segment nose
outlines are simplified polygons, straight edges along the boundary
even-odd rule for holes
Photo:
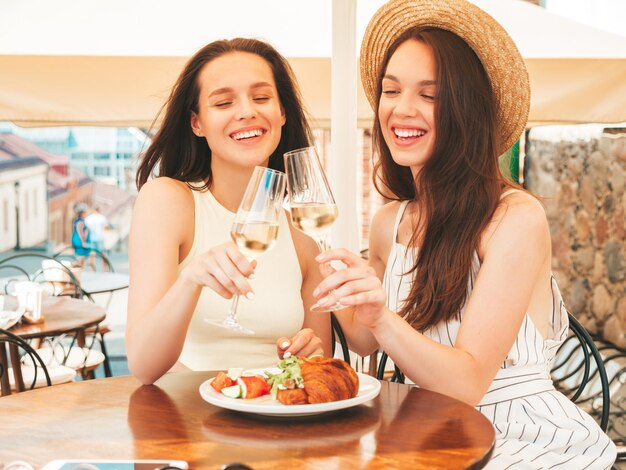
[[[418,114],[417,101],[415,97],[411,93],[405,92],[400,94],[400,95],[394,110],[395,114],[402,117],[413,117]]]
[[[249,119],[256,116],[257,112],[253,101],[247,98],[240,100],[237,108],[236,119],[241,120]]]

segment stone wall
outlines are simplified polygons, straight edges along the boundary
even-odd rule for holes
[[[626,134],[606,130],[602,135],[583,140],[555,142],[531,138],[527,149],[526,172],[526,186],[535,194],[543,198],[550,224],[553,252],[553,270],[562,292],[568,310],[591,331],[622,347],[626,346]]]

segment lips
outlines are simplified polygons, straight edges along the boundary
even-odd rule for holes
[[[232,139],[239,142],[244,141],[250,140],[261,136],[266,133],[265,129],[258,127],[248,128],[238,130],[228,135],[232,138]]]

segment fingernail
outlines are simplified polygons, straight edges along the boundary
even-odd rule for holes
[[[248,279],[254,279],[255,275],[254,277],[254,273],[251,273],[248,277]]]
[[[321,306],[325,306],[328,302],[329,300],[328,296],[326,297],[324,297],[317,302],[317,305]]]
[[[324,255],[322,254],[320,254],[316,256],[315,259],[317,262],[321,262],[324,258]]]
[[[249,300],[253,300],[255,298],[255,294],[252,291],[248,291],[250,292],[246,293],[245,297]]]
[[[287,359],[287,358],[291,357],[292,353],[288,351],[283,354],[283,359]]]
[[[313,291],[313,296],[316,297],[320,294],[320,290],[321,289],[317,288]]]
[[[280,346],[282,347],[280,348],[285,348],[289,347],[290,343],[289,341],[284,341]]]

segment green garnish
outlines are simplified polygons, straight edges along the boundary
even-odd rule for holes
[[[293,379],[297,387],[298,386],[303,384],[303,379],[301,374],[300,365],[297,357],[296,356],[278,361],[277,365],[282,371],[274,375],[268,371],[264,371],[267,377],[266,381],[271,385],[271,390],[270,392],[273,398],[276,398],[279,384],[280,386],[287,379]]]

